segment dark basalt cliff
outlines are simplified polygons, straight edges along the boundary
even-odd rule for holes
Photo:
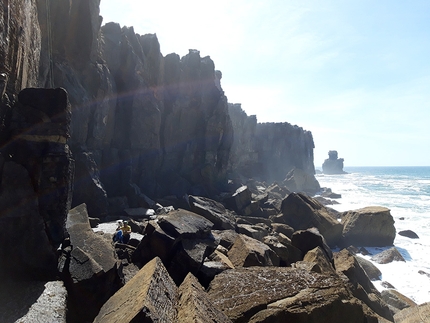
[[[243,112],[228,108],[227,98],[220,85],[221,72],[215,71],[214,62],[208,57],[201,57],[199,51],[191,50],[182,58],[175,54],[162,55],[156,34],[139,35],[132,29],[111,22],[101,27],[103,18],[99,16],[99,0],[58,1],[34,0],[25,2],[9,0],[0,9],[1,24],[6,27],[1,31],[0,71],[8,75],[7,90],[10,99],[24,87],[61,87],[67,90],[72,109],[71,136],[68,143],[76,160],[75,188],[72,205],[87,202],[90,215],[102,216],[106,213],[107,197],[127,196],[129,200],[141,192],[153,197],[171,195],[182,196],[187,193],[210,196],[221,192],[232,173],[268,181],[283,180],[288,172],[295,166],[314,176],[312,133],[286,123],[258,124],[255,118],[246,116]]]
[[[299,168],[309,174],[314,174],[313,151],[314,145],[311,132],[303,130],[301,127],[287,123],[258,123],[256,116],[247,116],[242,109],[240,104],[229,104],[229,113],[233,124],[234,132],[234,139],[230,159],[230,165],[232,170],[237,170],[243,175],[252,178],[257,178],[270,182],[284,180],[288,172],[295,168]],[[315,187],[308,187],[309,191],[315,190]]]

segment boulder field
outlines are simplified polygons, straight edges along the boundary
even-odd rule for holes
[[[369,279],[371,267],[362,265],[351,246],[392,246],[396,233],[389,209],[374,207],[339,213],[324,205],[324,200],[311,197],[321,189],[314,176],[312,132],[288,123],[258,123],[256,116],[247,116],[239,104],[229,103],[221,85],[222,74],[209,56],[201,57],[199,51],[192,49],[183,58],[174,53],[163,56],[156,34],[139,35],[130,27],[122,27],[112,21],[102,25],[98,0],[7,0],[0,7],[0,124],[0,224],[3,229],[0,239],[0,322],[384,322],[414,322],[428,313],[429,304],[416,305],[399,293],[380,294]],[[141,234],[141,239],[131,238],[128,244],[114,243],[111,234],[93,231],[92,226],[120,219],[128,220],[133,232]],[[376,258],[385,262],[399,259],[394,249]]]

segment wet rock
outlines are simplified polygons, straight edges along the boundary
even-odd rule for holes
[[[389,263],[393,261],[401,261],[405,262],[405,260],[398,250],[394,247],[392,247],[377,254],[373,256],[372,256],[371,260],[376,262],[380,264],[385,264]]]
[[[398,233],[399,235],[407,237],[413,239],[419,239],[419,237],[414,231],[410,230],[402,230],[404,231],[399,231]]]

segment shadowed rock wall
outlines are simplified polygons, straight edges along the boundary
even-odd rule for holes
[[[104,216],[107,212],[107,197],[127,196],[130,205],[141,192],[153,197],[171,195],[182,196],[186,193],[208,197],[223,190],[229,174],[238,170],[247,177],[257,176],[269,181],[282,179],[294,166],[313,174],[313,143],[311,134],[298,127],[287,124],[257,124],[255,118],[247,117],[242,121],[229,114],[228,103],[220,84],[221,73],[215,70],[214,62],[208,57],[201,57],[199,51],[191,50],[182,58],[175,54],[162,55],[156,34],[138,35],[133,28],[121,27],[114,22],[103,25],[99,10],[100,0],[30,0],[24,3],[16,0],[7,0],[0,10],[5,28],[2,32],[0,72],[7,73],[11,81],[7,93],[14,94],[26,86],[62,87],[67,90],[72,109],[72,114],[69,144],[77,162],[73,206],[86,202],[90,216]],[[19,53],[22,63],[13,59]],[[232,124],[232,118],[243,125]]]
[[[313,154],[314,144],[311,132],[304,129],[298,126],[287,123],[258,123],[255,115],[249,116],[243,111],[240,104],[229,104],[229,112],[232,120],[234,131],[234,139],[231,154],[230,165],[231,169],[239,172],[242,176],[257,178],[268,182],[275,181],[283,181],[288,173],[294,168],[298,168],[311,175],[315,173],[314,169]]]

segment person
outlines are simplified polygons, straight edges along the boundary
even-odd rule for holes
[[[114,233],[113,240],[114,242],[118,242],[123,243],[123,234],[122,227],[124,226],[122,221],[118,221],[118,222],[115,234]]]
[[[129,242],[131,233],[131,228],[128,224],[128,221],[123,221],[123,226],[121,227],[122,233],[122,243],[127,244]]]

